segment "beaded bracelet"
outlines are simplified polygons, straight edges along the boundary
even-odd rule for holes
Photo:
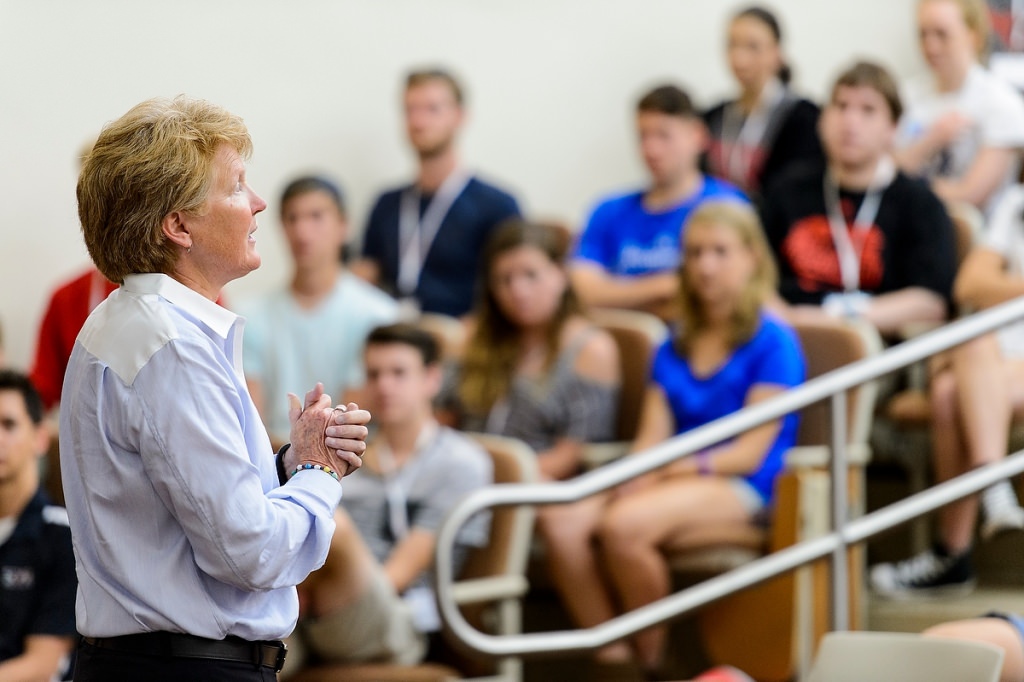
[[[291,475],[293,476],[303,470],[319,470],[332,476],[336,480],[340,480],[338,474],[333,470],[327,466],[319,464],[305,463],[297,466]]]

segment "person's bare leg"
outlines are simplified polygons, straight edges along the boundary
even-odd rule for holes
[[[598,535],[606,566],[624,610],[631,610],[668,596],[671,587],[668,563],[660,548],[664,546],[684,546],[690,530],[703,526],[727,523],[741,524],[749,521],[749,514],[736,492],[731,480],[719,477],[676,477],[617,500],[610,506],[598,530]],[[638,633],[634,641],[641,662],[647,669],[657,669],[661,664],[666,628],[661,626]]]
[[[1024,643],[1018,630],[1007,621],[997,618],[981,618],[944,623],[930,628],[923,633],[925,636],[985,642],[993,644],[1003,649],[1004,659],[1000,682],[1024,682]]]
[[[538,507],[538,530],[545,544],[549,574],[565,606],[574,622],[581,627],[591,627],[606,621],[615,616],[616,612],[608,584],[600,569],[594,544],[594,533],[607,504],[608,495],[598,495],[570,504]],[[595,656],[599,661],[626,661],[633,655],[627,642],[616,642],[599,650]]]
[[[935,476],[938,482],[946,481],[966,471],[969,467],[960,419],[959,401],[957,397],[958,387],[953,369],[946,369],[934,375],[931,381],[930,394],[932,413],[932,453]],[[954,555],[960,554],[971,546],[978,506],[977,497],[971,496],[946,506],[939,511],[939,537],[948,552]]]

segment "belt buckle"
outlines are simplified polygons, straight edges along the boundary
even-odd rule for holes
[[[275,673],[279,673],[283,668],[287,654],[287,645],[283,642],[264,642],[260,644],[257,665],[269,665],[264,661],[265,646],[276,649],[275,657],[273,662],[273,666]]]

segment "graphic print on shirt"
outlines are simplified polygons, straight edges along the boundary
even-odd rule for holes
[[[821,214],[809,216],[798,221],[791,228],[782,245],[782,252],[799,282],[799,286],[806,291],[842,291],[843,286],[839,260],[832,236],[828,216]],[[880,289],[884,272],[883,255],[885,248],[885,236],[876,223],[872,223],[869,229],[850,230],[851,241],[860,258],[860,291],[871,292]],[[847,225],[851,225],[857,206],[844,196],[839,202]]]

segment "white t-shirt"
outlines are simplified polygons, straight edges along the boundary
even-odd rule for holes
[[[901,95],[905,109],[900,122],[896,143],[897,148],[908,146],[925,133],[939,117],[950,111],[958,111],[970,118],[975,123],[948,147],[939,152],[925,165],[922,174],[929,178],[959,178],[968,170],[980,150],[985,147],[1008,148],[1024,148],[1024,98],[1007,83],[976,63],[970,70],[961,88],[954,92],[938,92],[933,74],[924,74],[905,83]],[[1002,191],[1016,180],[1020,170],[1019,161],[1015,158],[1000,189],[995,192],[984,209],[990,215]]]
[[[240,306],[239,313],[247,319],[243,337],[243,364],[246,377],[262,382],[266,428],[273,438],[286,439],[290,430],[286,393],[291,392],[301,397],[320,380],[334,401],[341,401],[341,392],[349,388],[358,388],[364,383],[362,353],[366,337],[375,327],[395,322],[398,317],[398,305],[391,297],[348,272],[343,272],[332,291],[315,309],[305,310],[299,306],[287,287]]]
[[[1003,256],[1007,274],[1024,279],[1024,187],[1015,184],[1004,192],[1000,201],[995,207],[989,223],[989,227],[981,246]],[[1017,359],[1024,358],[1024,322],[1019,322],[999,330],[998,337],[1004,357]]]

